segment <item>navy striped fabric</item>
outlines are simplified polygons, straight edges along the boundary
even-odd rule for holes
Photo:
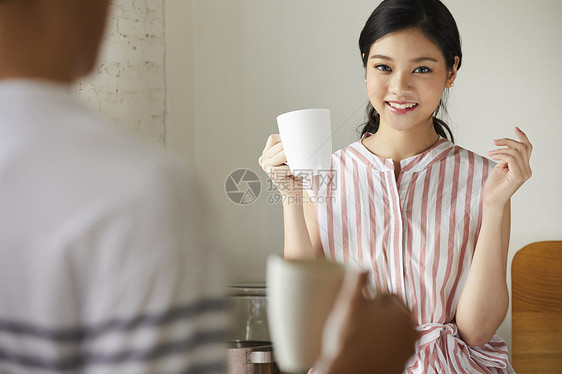
[[[87,366],[98,365],[117,365],[130,362],[138,362],[149,361],[176,354],[187,354],[207,345],[219,345],[226,340],[226,331],[222,325],[218,328],[212,328],[208,324],[199,329],[194,333],[181,339],[170,341],[165,341],[158,345],[143,349],[126,349],[109,353],[88,352],[78,348],[83,346],[85,342],[99,338],[106,334],[121,333],[125,334],[134,332],[140,329],[158,329],[168,324],[175,323],[192,323],[192,319],[206,315],[221,315],[225,310],[225,301],[221,298],[214,298],[201,300],[164,312],[149,314],[128,319],[115,319],[95,325],[76,328],[56,329],[22,322],[0,321],[0,334],[12,334],[16,337],[30,337],[45,340],[49,344],[71,344],[77,348],[76,352],[65,357],[42,357],[31,352],[19,353],[16,344],[10,349],[0,346],[0,369],[2,362],[22,367],[43,369],[55,372],[65,372],[71,370],[78,370]],[[195,365],[180,373],[214,373],[223,372],[223,361]]]

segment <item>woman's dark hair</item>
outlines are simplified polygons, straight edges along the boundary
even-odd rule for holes
[[[452,69],[455,62],[455,56],[459,57],[458,69],[460,68],[462,59],[461,43],[457,25],[452,15],[443,3],[438,0],[384,0],[371,14],[362,31],[359,40],[359,45],[364,67],[367,67],[370,48],[375,41],[387,34],[409,28],[418,28],[429,39],[439,47],[444,57],[447,68]],[[367,107],[367,121],[362,129],[361,137],[367,132],[374,133],[379,129],[380,117],[370,102]],[[433,126],[439,135],[454,141],[451,130],[445,122],[436,117],[441,108],[446,111],[442,99],[433,115]]]

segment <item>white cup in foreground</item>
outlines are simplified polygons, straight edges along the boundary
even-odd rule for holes
[[[285,260],[278,256],[269,256],[267,264],[268,316],[270,333],[277,361],[282,372],[298,373],[305,372],[313,366],[321,351],[321,342],[323,329],[327,318],[333,307],[338,293],[341,287],[347,267],[340,263],[316,260]]]
[[[315,175],[320,170],[329,170],[332,150],[330,111],[326,109],[305,109],[285,113],[278,116],[277,120],[279,132],[287,160],[287,162],[293,174],[297,171],[312,171]]]

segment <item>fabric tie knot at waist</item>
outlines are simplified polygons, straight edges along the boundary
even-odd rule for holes
[[[457,326],[453,323],[428,323],[417,326],[416,330],[421,334],[416,346],[416,354],[411,359],[406,373],[514,373],[509,362],[508,352],[505,342],[496,334],[488,343],[478,346],[470,346],[464,342],[460,336]]]

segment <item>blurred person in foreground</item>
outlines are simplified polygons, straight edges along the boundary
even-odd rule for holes
[[[94,66],[109,7],[109,0],[0,0],[0,258],[0,373],[215,373],[222,372],[225,334],[223,288],[218,269],[200,223],[205,212],[194,178],[168,159],[163,151],[150,148],[138,141],[118,135],[111,125],[75,102],[71,84],[88,74]]]
[[[212,253],[214,247],[205,232],[207,207],[193,177],[159,151],[117,134],[106,122],[76,103],[71,95],[71,84],[91,72],[95,62],[109,7],[109,0],[0,0],[0,296],[0,373],[224,373],[225,310],[222,295],[221,270]],[[409,316],[387,297],[368,302],[361,294],[366,277],[360,276],[347,281],[331,316],[324,336],[325,346],[317,368],[329,373],[393,372],[395,367],[401,368],[413,349],[415,334],[409,325]]]

